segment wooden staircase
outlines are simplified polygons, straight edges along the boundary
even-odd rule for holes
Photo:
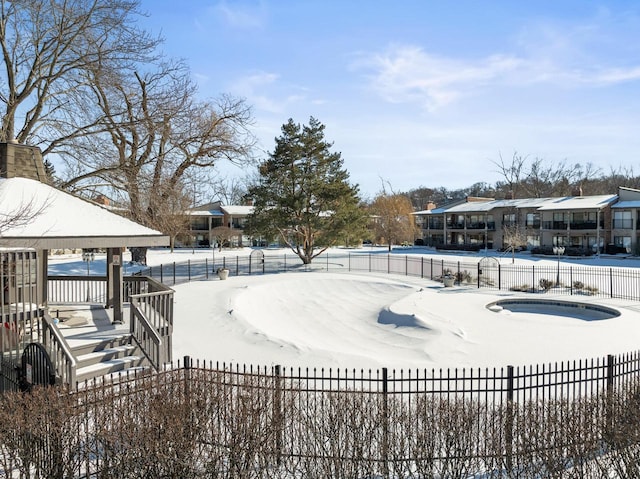
[[[124,334],[102,339],[73,347],[72,351],[77,361],[76,381],[79,386],[86,382],[116,373],[131,372],[136,369],[144,369],[149,367],[149,363],[140,349],[133,342],[130,334]]]

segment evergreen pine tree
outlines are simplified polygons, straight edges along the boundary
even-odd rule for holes
[[[259,167],[260,182],[249,190],[254,202],[254,212],[249,216],[245,230],[250,234],[272,237],[278,236],[306,265],[317,256],[346,237],[353,236],[353,231],[363,230],[367,219],[359,206],[358,187],[349,183],[349,174],[343,167],[343,161],[340,153],[330,151],[332,144],[324,140],[324,124],[311,117],[308,125],[301,126],[291,119],[282,126],[282,135],[277,138],[274,151]]]

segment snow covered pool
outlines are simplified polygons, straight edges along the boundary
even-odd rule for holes
[[[515,313],[531,313],[574,318],[589,321],[595,321],[608,319],[620,316],[620,312],[613,308],[596,304],[569,301],[537,299],[515,298],[496,301],[487,305],[488,309],[495,312],[500,312],[506,310]]]

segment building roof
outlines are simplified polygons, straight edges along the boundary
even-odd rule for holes
[[[487,212],[499,208],[530,208],[534,209],[539,208],[554,200],[553,198],[525,198],[521,199],[503,199],[481,202],[476,201],[463,203],[444,210],[448,213],[480,212]]]
[[[16,178],[0,178],[0,246],[11,247],[31,247],[40,249],[142,246],[167,246],[170,238],[157,231],[143,226],[119,215],[115,214],[100,206],[40,182],[31,179],[15,177]],[[12,217],[19,217],[18,221],[8,222]]]
[[[612,208],[616,209],[633,208],[640,208],[640,200],[635,200],[631,201],[621,201],[613,205]]]
[[[562,210],[587,209],[601,209],[616,201],[618,197],[617,195],[597,195],[593,196],[579,196],[556,198],[540,207],[539,210],[543,211]]]
[[[224,216],[223,212],[219,210],[192,210],[187,213],[191,216],[207,216],[205,217],[214,216]]]
[[[227,206],[221,206],[221,209],[226,213],[233,216],[245,216],[251,214],[255,208],[253,206],[237,205],[229,205]]]

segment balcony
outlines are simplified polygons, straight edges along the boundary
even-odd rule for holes
[[[543,229],[550,230],[566,230],[568,225],[568,223],[564,221],[544,221],[543,224]]]
[[[591,230],[598,229],[598,225],[596,221],[580,221],[576,222],[571,222],[569,226],[571,230]]]

